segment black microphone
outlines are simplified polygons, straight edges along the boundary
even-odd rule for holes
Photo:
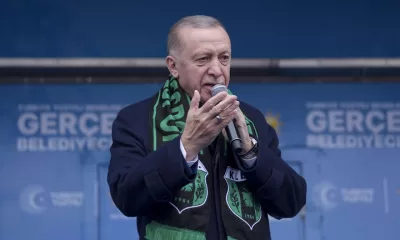
[[[232,148],[234,152],[239,153],[242,151],[242,146],[241,144],[242,142],[236,130],[236,128],[232,120],[225,128],[226,134],[227,132],[228,139]],[[220,92],[228,92],[228,90],[226,86],[221,84],[216,84],[212,89],[212,96],[214,96]]]

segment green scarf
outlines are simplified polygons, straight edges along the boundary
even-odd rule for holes
[[[182,133],[185,126],[185,122],[189,108],[191,100],[189,96],[179,85],[178,81],[171,74],[158,94],[157,100],[153,108],[152,122],[153,140],[153,150],[155,151],[160,145],[177,137]],[[248,128],[249,134],[257,134],[255,127],[252,121],[245,116],[246,122]],[[232,95],[232,93],[228,88],[228,93]]]
[[[205,239],[205,233],[209,215],[208,198],[214,197],[211,173],[213,169],[212,154],[208,147],[200,151],[197,173],[195,180],[182,188],[179,192],[175,194],[175,198],[170,202],[171,208],[162,213],[163,216],[147,225],[146,230],[146,235],[147,239],[156,240],[160,239],[167,240],[181,240],[190,239],[201,240]],[[153,99],[154,105],[151,114],[151,128],[152,150],[155,151],[167,142],[179,137],[182,133],[185,127],[185,123],[190,104],[191,99],[180,86],[177,79],[170,75],[166,82]],[[232,218],[232,212],[250,226],[250,230],[260,219],[260,206],[252,194],[247,193],[245,182],[235,182],[223,177],[231,165],[228,166],[228,159],[232,159],[227,140],[226,141],[221,133],[218,139],[219,161],[219,166],[218,173],[220,176],[221,189],[226,191],[221,193],[223,219],[228,236],[235,235],[234,230],[229,230],[229,218]],[[247,126],[250,134],[257,136],[257,132],[252,121],[245,116]],[[243,220],[245,216],[252,216],[252,220]],[[227,239],[234,239],[232,236]],[[230,90],[228,94],[233,94]],[[228,199],[225,203],[225,198]]]

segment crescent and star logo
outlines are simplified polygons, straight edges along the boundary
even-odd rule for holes
[[[27,187],[21,192],[19,202],[20,208],[24,211],[31,214],[37,214],[41,213],[46,210],[46,194],[45,190],[42,186],[38,185],[32,185]]]
[[[316,185],[315,186],[313,190],[313,199],[316,205],[324,210],[329,210],[335,208],[337,205],[337,191],[335,186],[331,183],[327,181],[323,181]]]
[[[22,189],[19,198],[19,205],[21,210],[28,214],[37,215],[44,212],[49,208],[55,208],[53,207],[62,208],[67,207],[78,208],[83,205],[83,191],[47,191],[43,186],[39,185],[30,185]]]

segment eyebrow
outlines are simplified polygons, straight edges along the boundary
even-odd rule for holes
[[[198,57],[202,55],[213,54],[213,52],[209,50],[202,50],[198,52],[196,52],[193,56],[194,58]],[[223,51],[218,55],[225,54],[229,54],[230,56],[230,52],[229,50],[225,50]]]
[[[201,50],[197,52],[195,52],[193,56],[196,57],[201,56],[199,55],[209,54],[213,52],[209,50]]]
[[[228,50],[223,51],[221,54],[229,54],[230,56],[231,52]]]

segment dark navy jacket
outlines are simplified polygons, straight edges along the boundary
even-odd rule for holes
[[[151,221],[153,215],[163,211],[163,207],[173,198],[173,193],[192,181],[195,176],[186,163],[181,151],[179,137],[169,142],[156,151],[151,153],[149,130],[149,112],[152,107],[151,99],[146,99],[140,102],[127,106],[119,112],[112,126],[112,136],[111,157],[107,179],[113,201],[119,210],[126,216],[137,217],[137,227],[141,240],[145,234],[145,225]],[[278,147],[278,140],[275,130],[267,124],[263,115],[259,110],[241,101],[241,108],[248,118],[252,120],[256,127],[258,134],[259,153],[255,164],[245,175],[250,184],[257,190],[257,195],[263,207],[268,206],[266,214],[279,218],[288,218],[296,216],[306,203],[306,194],[307,186],[304,178],[297,174],[286,162],[281,159],[281,153]],[[217,239],[221,235],[214,226],[216,222],[216,214],[211,214],[209,227],[207,234],[207,239]],[[269,236],[269,229],[265,229],[266,233]]]

